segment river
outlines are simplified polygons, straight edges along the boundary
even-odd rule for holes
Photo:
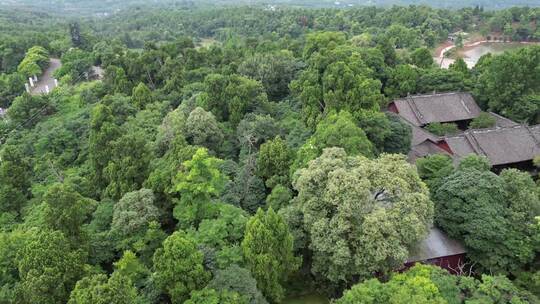
[[[477,42],[466,46],[458,52],[458,56],[462,57],[468,66],[470,68],[474,67],[480,58],[484,55],[489,53],[496,54],[500,54],[506,51],[521,48],[526,46],[530,44],[516,42]],[[455,60],[451,58],[447,58],[435,57],[434,59],[437,64],[441,66],[441,68],[448,68]],[[453,48],[453,46],[444,48],[442,52],[443,54],[447,52]]]

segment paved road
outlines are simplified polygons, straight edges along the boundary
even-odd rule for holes
[[[35,86],[31,88],[31,95],[37,95],[46,93],[46,86],[48,86],[51,91],[55,86],[54,77],[52,73],[62,66],[60,59],[54,58],[50,58],[49,66],[39,78],[38,76],[38,82]]]

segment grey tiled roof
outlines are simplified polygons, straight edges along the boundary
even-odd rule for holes
[[[470,154],[475,154],[485,156],[489,159],[492,165],[497,165],[508,164],[531,160],[536,156],[540,155],[540,125],[530,127],[523,125],[516,125],[518,126],[502,128],[498,127],[487,129],[469,130],[459,135],[443,138],[449,146],[453,153],[454,157],[461,158]]]
[[[411,249],[407,263],[417,262],[437,258],[449,256],[466,253],[464,246],[459,242],[450,238],[443,232],[437,228],[433,227],[426,238],[418,243]]]
[[[482,112],[472,97],[470,93],[455,92],[450,93],[446,93],[427,95],[410,96],[393,101],[399,113],[399,115],[415,126],[423,126],[430,123],[437,122],[451,122],[472,119],[477,117]]]

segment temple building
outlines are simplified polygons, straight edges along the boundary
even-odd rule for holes
[[[410,249],[409,257],[404,265],[404,269],[407,269],[411,267],[416,263],[420,263],[436,265],[447,270],[451,273],[456,274],[458,269],[462,268],[466,260],[466,248],[458,241],[453,239],[448,236],[438,228],[434,227],[430,229],[428,236]]]
[[[482,112],[470,93],[455,92],[451,93],[411,96],[395,100],[390,103],[388,110],[397,114],[406,122],[410,124],[412,129],[412,135],[411,150],[408,156],[409,161],[413,163],[419,158],[434,154],[446,154],[453,158],[456,163],[462,158],[470,154],[475,154],[484,156],[489,160],[495,172],[507,167],[513,167],[528,170],[532,169],[532,161],[535,157],[540,155],[540,125],[530,126],[519,124],[494,113],[489,113],[495,120],[495,126],[484,129],[468,129],[469,123]],[[457,135],[439,136],[431,133],[424,127],[433,122],[444,123],[455,123],[461,131]]]

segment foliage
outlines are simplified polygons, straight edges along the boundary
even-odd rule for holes
[[[110,278],[102,274],[98,274],[90,277],[86,277],[80,280],[76,285],[74,289],[71,293],[69,301],[66,303],[73,304],[127,304],[135,302],[137,297],[137,293],[130,280],[125,276],[113,274]]]
[[[31,77],[35,75],[40,76],[45,68],[49,62],[49,55],[48,51],[44,48],[40,46],[34,46],[27,50],[25,57],[20,63],[17,69],[19,73],[27,77]]]
[[[234,180],[228,184],[227,189],[222,197],[225,202],[238,206],[251,213],[255,213],[257,209],[263,206],[266,194],[266,190],[264,180],[257,175],[257,161],[256,154],[252,154],[245,157],[240,167],[238,167]]]
[[[353,117],[347,112],[343,112],[337,113],[332,113],[319,123],[316,131],[310,139],[299,149],[294,163],[291,169],[292,174],[298,169],[305,167],[310,161],[320,156],[324,148],[337,147],[343,148],[348,154],[355,155],[363,155],[369,157],[373,156],[373,148],[372,144],[368,139],[364,131],[357,126]]]
[[[439,136],[446,136],[453,135],[459,132],[459,130],[456,124],[452,123],[444,123],[434,122],[426,126],[426,129],[432,133]]]
[[[237,293],[225,290],[217,291],[213,289],[206,288],[201,290],[192,292],[190,299],[184,302],[186,304],[237,304],[245,304],[248,302]]]
[[[73,48],[64,53],[61,58],[62,66],[55,72],[55,76],[59,78],[68,75],[72,81],[82,80],[87,78],[89,74],[94,61],[94,60],[90,53],[77,48]]]
[[[483,112],[479,114],[479,116],[473,119],[470,124],[469,127],[475,129],[490,128],[496,125],[496,118],[489,114],[490,113]]]
[[[353,113],[362,109],[369,110],[378,110],[383,98],[380,93],[381,85],[380,81],[372,78],[374,73],[363,60],[360,50],[345,44],[341,33],[327,33],[314,33],[307,36],[307,41],[304,51],[304,56],[308,61],[308,68],[302,72],[298,79],[291,83],[291,88],[301,102],[305,120],[308,126],[314,127],[328,112],[344,110]]]
[[[83,267],[85,262],[84,253],[80,250],[74,250],[70,248],[69,243],[65,236],[59,231],[42,230],[31,235],[24,245],[17,253],[17,263],[20,279],[20,283],[17,287],[16,294],[23,302],[32,303],[54,303],[67,302],[70,292],[83,273]]]
[[[234,291],[246,298],[249,304],[266,304],[267,302],[257,287],[257,281],[252,276],[249,270],[242,268],[237,265],[232,265],[224,269],[216,271],[213,278],[208,285],[208,287],[217,290],[227,290]]]
[[[412,62],[416,67],[423,68],[430,68],[433,64],[433,57],[430,51],[426,48],[418,48],[412,52],[411,57]]]
[[[166,292],[174,303],[182,303],[187,300],[190,292],[204,287],[210,278],[210,274],[205,270],[202,264],[203,260],[203,254],[196,248],[196,244],[187,238],[184,232],[180,231],[176,231],[163,242],[163,248],[159,248],[156,252],[153,259],[155,272],[154,273],[154,278],[157,286]]]
[[[375,278],[356,285],[344,294],[342,298],[336,301],[337,304],[358,303],[450,303],[454,304],[465,303],[531,303],[538,300],[535,297],[519,290],[511,281],[504,277],[483,275],[480,281],[470,277],[461,277],[453,276],[436,266],[417,265],[403,273],[395,274],[388,282],[382,283]]]
[[[242,264],[243,259],[240,246],[248,219],[246,212],[241,209],[228,204],[218,204],[215,217],[203,220],[196,231],[190,233],[200,246],[207,249],[213,253],[205,255],[205,266],[210,269],[223,269],[234,263]]]
[[[183,170],[176,175],[174,191],[180,194],[180,198],[173,212],[175,217],[180,221],[179,225],[182,227],[197,226],[207,216],[207,212],[211,209],[211,205],[224,189],[226,178],[219,170],[220,160],[216,158],[209,156],[206,149],[201,148],[196,151],[191,160],[184,162],[183,166]]]
[[[232,125],[237,125],[246,113],[252,112],[263,105],[267,100],[266,95],[262,86],[259,82],[237,75],[226,76],[217,74],[211,74],[206,77],[204,81],[205,91],[198,96],[198,103],[205,109],[212,112],[219,121],[230,121]]]
[[[243,75],[259,81],[262,83],[270,100],[279,100],[288,95],[289,91],[288,84],[295,78],[298,71],[302,66],[301,63],[288,52],[282,51],[281,53],[273,54],[258,54],[248,58],[243,61],[238,68],[238,72]]]
[[[266,208],[272,208],[277,211],[282,208],[287,206],[290,202],[293,197],[293,193],[289,188],[279,184],[273,188],[271,193],[267,196],[266,201]]]
[[[416,160],[416,164],[418,173],[420,177],[429,187],[430,191],[435,191],[442,181],[442,179],[453,173],[454,168],[451,157],[447,155],[441,154],[434,154]]]
[[[186,138],[191,144],[204,147],[213,151],[219,151],[223,140],[223,132],[220,128],[213,114],[205,111],[201,108],[197,106],[189,115],[186,121]]]
[[[527,121],[531,123],[538,123],[540,109],[538,95],[540,88],[539,86],[540,80],[537,72],[540,66],[539,56],[540,50],[540,46],[534,46],[517,50],[519,51],[505,53],[500,56],[496,56],[483,66],[478,77],[477,95],[480,96],[480,100],[485,101],[490,110],[494,111],[512,119],[519,121]]]
[[[540,213],[540,203],[535,185],[528,174],[512,169],[503,171],[500,176],[491,173],[485,165],[473,158],[468,162],[473,165],[461,166],[452,174],[445,178],[435,192],[433,196],[436,203],[436,221],[450,236],[464,240],[470,258],[484,268],[494,273],[506,273],[515,270],[531,261],[534,256],[535,246],[533,222],[535,217]]]
[[[9,212],[18,215],[27,199],[31,184],[31,161],[25,156],[24,152],[20,146],[10,145],[4,145],[0,151],[0,178],[1,182],[0,193],[0,212]]]
[[[410,153],[412,128],[397,116],[383,111],[390,100],[414,94],[454,91],[471,91],[482,109],[531,125],[539,122],[538,46],[523,46],[520,50],[482,57],[472,70],[459,58],[448,70],[435,66],[430,52],[457,30],[483,35],[489,40],[533,41],[540,38],[539,9],[532,6],[492,10],[492,3],[456,10],[419,5],[393,6],[395,0],[380,0],[376,5],[329,9],[348,5],[331,1],[287,0],[277,5],[222,5],[226,0],[176,1],[70,1],[10,0],[0,12],[0,163],[0,303],[106,303],[235,302],[264,303],[313,289],[335,297],[357,282],[371,286],[370,294],[383,297],[379,302],[438,302],[442,297],[447,303],[536,302],[535,298],[518,287],[536,292],[538,233],[538,187],[526,174],[511,170],[494,175],[486,158],[465,157],[455,170],[450,158],[440,155],[418,160],[417,172],[400,157],[383,153]],[[408,249],[424,236],[434,214],[420,175],[437,201],[437,224],[468,247],[476,278],[453,277],[429,267],[400,274],[389,274],[408,257]],[[52,58],[61,58],[62,65],[53,77],[63,77],[62,85],[47,95],[24,94],[27,78],[42,73]],[[469,127],[482,128],[493,126],[493,119],[482,113]],[[105,78],[95,81],[86,77],[88,72],[103,69]],[[502,276],[481,276],[499,272],[515,280],[515,286]],[[444,125],[433,132],[447,133]],[[388,283],[370,280],[376,275]],[[463,6],[463,0],[448,5]],[[303,267],[295,256],[303,256]]]
[[[110,230],[111,235],[117,241],[116,248],[123,250],[132,248],[133,244],[142,239],[144,235],[149,228],[151,222],[159,220],[159,211],[154,203],[155,197],[151,190],[147,189],[140,189],[142,190],[126,193],[114,206]]]
[[[309,237],[309,248],[313,255],[311,269],[312,273],[335,284],[353,282],[355,277],[368,278],[375,272],[384,272],[401,266],[408,256],[408,247],[426,235],[433,216],[433,205],[429,199],[427,187],[420,179],[413,167],[407,164],[402,156],[384,154],[374,161],[361,156],[348,156],[343,149],[336,148],[325,149],[322,155],[297,173],[297,178],[293,184],[298,193],[295,202],[303,215],[303,227]]]
[[[43,198],[43,212],[44,222],[47,228],[53,230],[61,231],[65,237],[69,239],[72,244],[84,244],[86,241],[86,237],[81,229],[83,224],[86,222],[96,205],[95,201],[84,197],[74,190],[71,186],[63,184],[55,184],[48,189]]]
[[[289,275],[298,269],[300,265],[300,260],[293,255],[293,239],[286,224],[281,216],[276,214],[271,207],[266,213],[261,208],[257,212],[247,223],[245,235],[242,245],[243,252],[247,265],[254,277],[257,281],[257,285],[263,294],[274,301],[278,302],[282,300],[284,296],[284,289],[283,285],[286,281]]]
[[[270,140],[261,145],[257,160],[257,171],[258,175],[265,179],[265,183],[268,188],[273,188],[278,184],[288,185],[289,168],[292,163],[294,157],[294,153],[287,145],[285,141],[278,136],[274,140]]]
[[[136,87],[133,88],[132,95],[132,101],[135,106],[140,109],[144,109],[147,105],[152,103],[153,101],[152,93],[148,87],[143,83],[139,83]]]
[[[383,147],[383,151],[387,153],[397,153],[406,154],[410,151],[412,138],[412,127],[405,122],[404,122],[396,115],[391,114],[387,114],[389,120],[390,126],[390,130],[388,135],[384,139]]]
[[[109,161],[103,172],[105,180],[108,184],[105,190],[105,195],[117,200],[125,193],[139,189],[149,173],[148,171],[150,160],[152,156],[142,132],[131,132],[109,143],[110,154],[108,155]]]
[[[32,96],[26,93],[22,94],[24,95],[19,96],[14,99],[12,104],[8,110],[8,116],[12,121],[15,126],[28,127],[34,126],[37,121],[41,118],[41,115],[45,115],[50,114],[54,111],[54,106],[50,104],[46,97],[36,96]]]

